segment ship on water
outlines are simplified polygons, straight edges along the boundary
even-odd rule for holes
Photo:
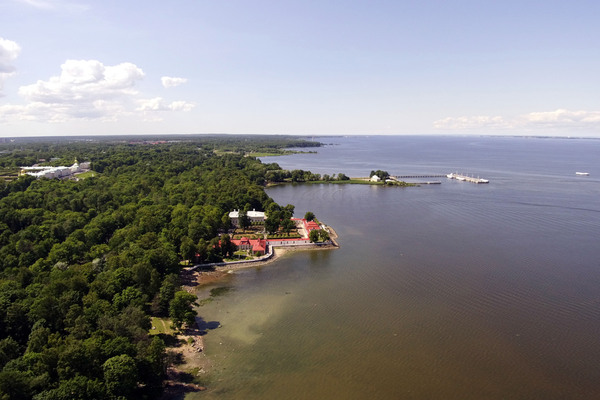
[[[489,180],[477,177],[477,178],[470,176],[460,174],[456,173],[452,173],[445,175],[450,179],[455,179],[461,181],[466,181],[468,182],[480,184],[489,183]]]

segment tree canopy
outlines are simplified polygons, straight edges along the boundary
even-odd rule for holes
[[[384,181],[390,177],[388,176],[390,176],[388,172],[383,170],[379,170],[373,171],[373,169],[370,173],[369,177],[371,178],[372,177],[375,175],[378,177],[383,181]]]
[[[171,315],[176,325],[193,324],[192,294],[182,292],[177,278],[182,261],[197,256],[204,261],[216,261],[231,253],[231,247],[220,248],[219,235],[229,228],[228,212],[234,209],[282,209],[263,191],[268,175],[281,169],[275,164],[263,164],[255,158],[243,156],[247,151],[303,145],[299,140],[208,136],[164,141],[138,139],[22,141],[0,145],[0,167],[13,169],[34,163],[69,165],[75,160],[91,162],[95,177],[62,180],[22,176],[9,182],[0,182],[0,398],[20,399],[109,398],[152,398],[158,396],[165,371],[164,344],[160,338],[149,335],[150,317]],[[284,211],[293,214],[293,206]]]

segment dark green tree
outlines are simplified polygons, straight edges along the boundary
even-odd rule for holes
[[[379,170],[374,171],[372,170],[369,177],[374,177],[372,176],[377,175],[381,181],[384,181],[389,178],[389,174],[387,171]]]
[[[239,213],[238,219],[240,228],[244,231],[251,225],[251,221],[247,214],[247,210],[240,210]]]
[[[265,220],[265,227],[266,231],[270,234],[276,234],[280,226],[281,221],[282,213],[281,211],[272,211],[274,212],[270,212]]]
[[[319,232],[319,230],[311,230],[309,234],[309,236],[310,242],[314,243],[318,242],[320,237]]]
[[[73,378],[62,382],[58,388],[45,391],[35,396],[35,400],[102,400],[110,398],[104,383],[98,379],[89,378],[81,375],[78,375]]]
[[[290,219],[289,218],[287,219],[283,219],[281,222],[281,227],[284,232],[288,235],[296,226],[294,222]]]
[[[188,264],[192,260],[196,253],[196,246],[193,240],[187,236],[185,236],[181,239],[180,252],[182,259],[187,260]]]
[[[158,314],[163,316],[167,316],[169,312],[169,305],[171,301],[174,297],[176,292],[179,288],[179,277],[175,274],[169,274],[163,281],[159,292],[157,296],[158,298],[157,302],[158,304],[157,310]]]
[[[138,374],[138,370],[134,359],[128,355],[123,354],[108,359],[103,365],[104,381],[107,389],[110,394],[115,397],[123,396],[123,397],[127,398],[132,395],[137,386]]]
[[[178,329],[181,329],[183,325],[192,326],[195,322],[196,311],[195,313],[192,306],[194,305],[197,298],[192,294],[185,291],[179,291],[175,293],[173,300],[171,300],[169,308],[169,316],[171,317],[173,325]]]
[[[235,251],[236,251],[236,247],[235,245],[231,240],[230,236],[227,234],[222,234],[220,243],[222,255],[224,257],[232,257]]]

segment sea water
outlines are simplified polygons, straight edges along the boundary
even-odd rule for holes
[[[272,264],[237,272],[224,281],[199,290],[199,298],[209,298],[211,289],[224,287],[198,310],[200,317],[218,327],[206,333],[206,355],[213,363],[207,392],[188,394],[189,399],[600,399],[600,140],[485,137],[329,137],[315,139],[328,144],[316,153],[264,158],[262,162],[276,162],[286,169],[302,169],[324,174],[344,173],[351,177],[368,176],[371,170],[384,169],[392,175],[433,175],[459,172],[491,180],[489,184],[476,184],[441,178],[442,184],[407,188],[354,185],[290,185],[271,188],[267,191],[280,205],[295,204],[297,217],[309,211],[338,231],[340,250],[290,252]],[[589,172],[590,176],[576,176],[576,171]]]

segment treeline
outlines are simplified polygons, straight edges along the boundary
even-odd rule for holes
[[[91,155],[117,146],[121,149],[128,146],[144,147],[151,143],[162,143],[170,145],[181,145],[196,146],[207,151],[217,150],[224,152],[243,154],[255,152],[276,152],[289,148],[301,148],[320,147],[323,143],[282,135],[188,135],[182,136],[171,135],[146,137],[132,136],[87,137],[69,138],[62,137],[50,138],[15,138],[13,143],[0,144],[0,168],[30,166],[37,163],[44,165],[71,165],[76,158],[79,162],[89,161]],[[61,160],[49,161],[59,156]]]
[[[153,398],[160,394],[168,360],[164,343],[159,337],[149,335],[150,316],[172,316],[178,325],[190,322],[191,298],[180,291],[178,276],[181,261],[188,256],[191,248],[208,261],[222,258],[218,235],[229,226],[228,211],[235,209],[281,209],[263,192],[267,175],[279,167],[275,164],[265,165],[256,159],[235,154],[215,155],[216,141],[208,143],[202,141],[148,145],[97,142],[58,143],[45,146],[34,143],[5,148],[0,157],[5,166],[55,157],[68,160],[90,161],[98,176],[79,181],[38,179],[25,176],[0,187],[0,399],[86,399]]]
[[[266,178],[268,182],[278,183],[285,182],[312,182],[321,181],[326,182],[350,180],[351,179],[342,173],[329,175],[330,174],[323,174],[323,175],[309,171],[305,171],[300,169],[296,169],[291,171],[279,169],[277,164],[271,164],[276,166],[276,169],[268,170],[266,174]]]
[[[384,181],[388,179],[390,175],[387,171],[381,170],[371,170],[369,177],[370,178],[374,177],[372,176],[377,176],[380,180]]]

